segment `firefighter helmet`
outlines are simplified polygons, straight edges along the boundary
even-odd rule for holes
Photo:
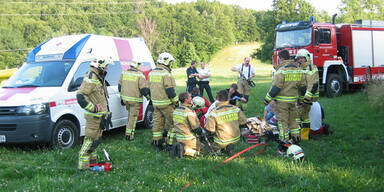
[[[301,57],[305,57],[307,61],[310,61],[310,54],[308,50],[304,49],[300,49],[297,53],[295,58],[297,59]]]
[[[135,58],[133,58],[130,63],[129,65],[135,68],[136,68],[140,65],[139,61]]]
[[[289,146],[287,150],[287,155],[288,157],[292,157],[296,160],[299,159],[303,159],[304,157],[304,153],[302,149],[302,148],[297,145],[296,145],[293,144]]]
[[[205,105],[205,101],[202,97],[198,96],[195,96],[192,100],[193,108],[198,109],[200,109],[204,107]]]
[[[107,65],[112,64],[113,64],[112,58],[110,57],[106,58],[101,58],[93,59],[90,64],[92,66],[101,70],[104,70]]]
[[[172,64],[170,63],[176,60],[174,58],[170,53],[164,52],[160,54],[158,58],[157,63],[162,64],[168,66],[169,66]]]

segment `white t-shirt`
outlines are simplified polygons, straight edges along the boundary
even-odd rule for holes
[[[253,66],[249,65],[250,66],[246,66],[244,65],[242,72],[243,75],[247,80],[249,77],[250,76],[253,76],[255,74],[255,70]],[[239,64],[235,66],[235,69],[240,72],[241,72],[242,66],[244,64]],[[249,76],[248,76],[248,71],[250,68],[250,72]]]
[[[313,102],[309,113],[310,121],[311,121],[310,124],[311,130],[315,131],[319,130],[322,125],[322,119],[321,104],[320,106],[319,102]]]
[[[199,76],[203,76],[210,75],[210,70],[209,69],[205,67],[204,69],[201,68],[198,70]],[[199,80],[201,81],[209,81],[209,78],[203,78],[201,79]]]

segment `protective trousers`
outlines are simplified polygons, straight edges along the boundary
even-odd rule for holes
[[[248,83],[245,79],[241,78],[239,79],[237,84],[238,84],[239,91],[242,95],[243,93],[243,96],[247,95],[248,97],[250,94],[250,87]]]
[[[279,139],[282,141],[288,141],[289,139],[289,132],[293,138],[296,140],[300,140],[300,129],[296,121],[297,111],[295,102],[287,102],[277,101],[276,104],[276,114],[278,122],[279,134]]]
[[[100,126],[101,121],[101,117],[94,117],[89,115],[85,115],[86,123],[85,136],[84,141],[79,153],[79,160],[78,169],[88,169],[89,167],[90,161],[96,161],[96,150],[98,146],[101,142],[102,130]]]
[[[240,92],[243,96],[243,97],[247,99],[247,102],[246,103],[240,102],[238,102],[238,107],[243,111],[245,111],[247,107],[248,100],[250,93],[250,88],[251,88],[248,83],[247,81],[242,78],[241,77],[238,81],[239,94]]]
[[[133,140],[134,136],[137,119],[139,114],[140,110],[141,103],[140,102],[128,101],[129,102],[125,102],[126,106],[126,108],[129,114],[128,118],[128,122],[126,126],[126,131],[125,135],[130,137],[131,140]]]
[[[301,137],[303,140],[307,140],[309,139],[310,123],[309,112],[311,108],[311,105],[302,105],[301,107],[297,108],[297,116],[296,121],[300,127],[301,129]]]
[[[185,140],[175,139],[178,140],[176,141],[184,144],[184,155],[188,156],[192,156],[199,155],[201,151],[204,147],[204,143],[203,145],[195,136],[193,139],[189,139]]]
[[[171,105],[168,105],[164,106],[154,106],[154,111],[153,115],[154,123],[152,130],[153,136],[153,140],[156,141],[157,141],[163,138],[163,131],[167,131],[169,133],[172,131],[171,128],[173,125],[173,115],[174,107]]]

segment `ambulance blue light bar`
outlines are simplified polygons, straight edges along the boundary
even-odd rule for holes
[[[91,34],[88,34],[77,42],[71,47],[63,53],[64,52],[59,53],[47,54],[37,54],[42,50],[42,46],[46,43],[50,41],[50,40],[47,41],[41,44],[35,48],[28,54],[27,58],[27,62],[35,62],[50,61],[69,60],[75,60],[78,56],[83,48],[88,39],[90,38]]]

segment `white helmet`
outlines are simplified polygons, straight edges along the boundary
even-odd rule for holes
[[[112,64],[113,64],[112,58],[110,57],[106,58],[101,58],[93,59],[90,64],[92,66],[101,70],[104,70],[107,65]]]
[[[288,157],[292,157],[296,160],[298,159],[302,159],[304,157],[304,153],[302,149],[302,148],[297,145],[292,144],[292,145],[289,146],[287,150],[287,155]]]
[[[305,57],[307,61],[310,61],[310,52],[308,50],[304,49],[300,49],[297,53],[295,58],[297,59],[301,57]]]
[[[201,109],[202,108],[205,106],[205,101],[202,97],[196,96],[192,99],[193,108],[197,109]]]
[[[165,52],[164,52],[160,54],[158,58],[157,63],[162,64],[168,66],[170,65],[172,61],[175,61],[174,57],[169,53]]]
[[[132,59],[129,65],[135,68],[136,68],[140,65],[139,61],[135,58],[133,59]]]

